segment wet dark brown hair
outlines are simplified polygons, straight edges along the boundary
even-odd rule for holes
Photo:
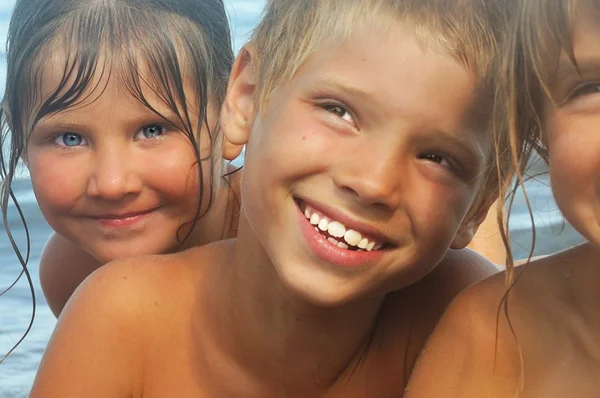
[[[200,192],[195,223],[201,215],[203,191],[212,189],[202,180],[202,167],[198,141],[203,125],[207,130],[213,144],[218,131],[211,131],[207,118],[209,103],[218,109],[225,96],[227,81],[234,58],[226,12],[222,0],[17,0],[9,26],[7,50],[7,76],[0,121],[1,133],[0,144],[0,204],[4,226],[12,246],[23,268],[18,278],[25,275],[29,284],[33,301],[32,316],[27,330],[6,355],[10,354],[29,332],[35,316],[35,295],[27,263],[29,258],[30,244],[26,223],[11,186],[20,159],[26,152],[27,141],[35,125],[44,117],[89,102],[91,93],[101,93],[104,87],[97,87],[98,76],[117,76],[125,89],[141,103],[169,123],[173,123],[187,135],[195,150],[199,171]],[[42,98],[41,81],[46,62],[57,47],[65,50],[65,56],[61,82],[55,90]],[[10,200],[14,203],[26,232],[26,244],[24,252],[20,250],[9,227],[8,208]],[[168,120],[149,104],[142,89],[149,87],[175,115],[176,120]],[[199,108],[191,110],[184,94],[184,81],[189,84],[191,78]],[[198,111],[198,122],[195,126],[189,114]]]

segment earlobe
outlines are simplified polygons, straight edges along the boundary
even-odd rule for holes
[[[241,49],[239,54],[234,63],[232,70],[225,100],[221,110],[220,121],[224,137],[223,148],[223,157],[228,160],[234,160],[241,152],[244,145],[248,142],[249,136],[253,126],[255,115],[255,64],[257,55],[256,48],[250,44]]]
[[[463,249],[469,245],[474,237],[479,225],[469,221],[468,225],[464,225],[460,228],[455,237],[451,245],[451,249],[458,250]]]
[[[477,213],[465,220],[464,220],[451,245],[451,248],[456,250],[465,248],[471,243],[481,225],[484,224],[485,235],[495,236],[498,234],[491,234],[491,232],[500,232],[497,221],[497,213],[496,202],[490,203],[489,202],[481,206]]]

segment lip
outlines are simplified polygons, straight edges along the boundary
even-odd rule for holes
[[[362,234],[379,241],[396,246],[396,242],[391,238],[369,224],[363,223],[354,219],[334,208],[302,198],[298,198],[297,201],[303,202],[326,216],[330,219],[338,221],[348,228],[358,231]]]
[[[153,213],[158,209],[158,207],[150,209],[141,211],[124,213],[122,214],[109,214],[95,215],[90,217],[97,221],[102,225],[107,227],[118,228],[132,226],[146,219]]]
[[[386,249],[374,251],[357,251],[340,248],[331,244],[320,232],[316,231],[314,227],[305,216],[299,206],[296,205],[298,221],[303,235],[308,245],[316,256],[329,263],[342,268],[365,268],[373,265],[379,261],[387,251]],[[341,218],[336,219],[343,223]],[[373,232],[371,227],[370,232]]]

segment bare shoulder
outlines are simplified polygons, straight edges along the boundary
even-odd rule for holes
[[[446,290],[451,301],[457,294],[473,284],[500,272],[500,268],[481,255],[470,249],[464,249],[460,250],[449,250],[445,257],[437,267],[427,276],[425,280],[434,285],[443,285]]]
[[[133,313],[143,317],[156,317],[162,313],[169,314],[176,308],[181,310],[192,303],[198,288],[198,283],[203,274],[211,265],[209,260],[215,252],[214,248],[203,246],[172,254],[143,256],[120,260],[109,263],[95,271],[89,278],[84,281],[73,297],[73,301],[91,300],[96,307],[106,306],[112,309],[113,316],[123,316],[130,320]]]
[[[53,233],[45,246],[40,259],[39,268],[39,274],[40,282],[44,295],[49,306],[55,316],[59,315],[67,301],[80,283],[94,271],[102,265],[102,264],[86,252],[58,234]]]
[[[586,279],[598,280],[598,264],[600,260],[600,251],[589,243],[585,243],[548,256],[538,258],[528,263],[523,264],[515,269],[515,282],[510,295],[510,302],[515,308],[511,310],[511,315],[529,317],[528,313],[535,312],[537,321],[542,317],[547,321],[554,321],[553,317],[562,317],[560,309],[571,302],[584,288]],[[527,313],[521,314],[520,309],[527,309]]]
[[[598,259],[597,251],[585,244],[551,256],[538,259],[515,268],[512,286],[507,289],[505,272],[496,274],[462,292],[451,304],[435,329],[416,365],[410,381],[406,397],[475,397],[488,396],[492,391],[495,397],[512,397],[519,387],[523,355],[529,358],[543,358],[543,356],[529,354],[543,352],[556,341],[555,331],[542,326],[562,324],[560,318],[572,313],[572,309],[567,307],[573,296],[572,284],[567,280],[577,276],[577,270]]]
[[[405,396],[409,398],[416,397],[450,397],[472,398],[488,396],[492,390],[498,396],[505,396],[500,392],[513,393],[518,383],[519,365],[519,354],[509,327],[500,317],[502,302],[506,291],[503,274],[497,274],[465,290],[450,305],[431,336],[418,360],[409,382]]]
[[[141,389],[147,349],[153,342],[162,338],[161,334],[169,333],[168,323],[178,322],[176,311],[189,311],[194,286],[192,270],[186,262],[187,253],[178,253],[171,255],[143,257],[112,262],[95,271],[77,289],[65,307],[42,360],[31,396],[36,397],[121,397],[137,396]]]
[[[377,338],[379,346],[386,346],[385,363],[389,363],[389,369],[395,369],[396,373],[389,376],[396,379],[400,385],[404,386],[424,345],[450,303],[462,291],[473,284],[499,271],[497,267],[482,256],[468,249],[449,252],[439,265],[425,277],[413,284],[388,295],[385,301],[380,314]],[[401,371],[397,371],[399,366],[403,367]]]

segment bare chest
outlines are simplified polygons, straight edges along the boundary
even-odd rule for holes
[[[562,341],[556,340],[552,343],[546,344],[535,347],[535,351],[525,348],[523,357],[524,361],[523,382],[523,397],[562,397],[595,398],[600,397],[600,333],[596,334],[596,342],[589,340],[590,334],[584,339],[578,332],[571,335],[560,334]]]
[[[365,352],[359,354],[334,383],[327,383],[316,378],[312,383],[305,383],[302,390],[287,385],[286,363],[281,364],[281,374],[271,377],[253,377],[252,369],[242,369],[235,364],[235,360],[212,355],[211,350],[202,347],[212,343],[199,341],[197,335],[184,333],[174,334],[149,348],[149,356],[141,390],[144,398],[180,397],[209,398],[297,398],[389,398],[401,397],[416,357],[427,336],[413,336],[409,322],[404,329],[395,323],[393,328],[377,334]]]

